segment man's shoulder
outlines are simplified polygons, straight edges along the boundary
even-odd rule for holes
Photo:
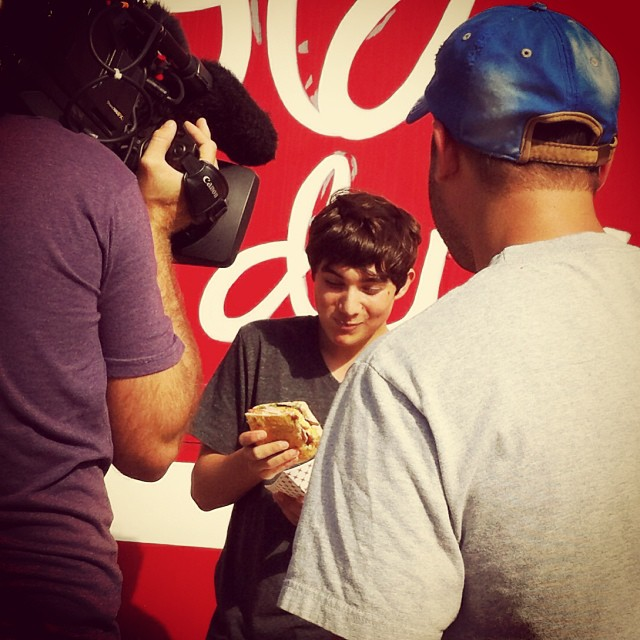
[[[361,357],[377,370],[387,376],[399,365],[410,368],[414,366],[422,370],[447,366],[452,358],[457,358],[469,350],[473,350],[474,345],[492,322],[491,318],[501,313],[495,300],[504,300],[504,288],[496,275],[478,273],[462,284],[446,293],[414,316],[406,320],[376,341]]]
[[[100,175],[101,180],[107,180],[114,172],[119,175],[132,174],[122,160],[111,150],[94,138],[84,133],[73,131],[65,127],[59,122],[51,118],[39,116],[5,114],[1,118],[3,143],[11,144],[12,137],[21,148],[36,149],[47,161],[49,171],[59,167],[61,171],[69,171],[69,168],[83,168],[80,174],[96,172]]]
[[[607,234],[591,233],[509,247],[494,258],[489,266],[470,277],[466,282],[447,292],[425,309],[395,328],[370,350],[376,363],[384,364],[385,358],[397,362],[399,358],[407,358],[425,368],[424,358],[432,361],[442,355],[446,358],[462,358],[492,344],[499,350],[503,336],[513,334],[512,328],[531,325],[529,321],[536,314],[543,322],[550,300],[556,300],[568,292],[575,293],[575,282],[566,276],[572,272],[586,273],[590,269],[595,270],[600,278],[607,273],[631,296],[630,277],[621,285],[623,268],[629,273],[640,260],[640,249]],[[582,278],[588,283],[595,279]],[[583,292],[591,291],[585,286]]]

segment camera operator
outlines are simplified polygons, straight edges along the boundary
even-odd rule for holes
[[[146,481],[159,480],[175,458],[199,394],[201,370],[198,351],[174,276],[169,236],[189,222],[180,173],[164,161],[178,125],[171,120],[155,131],[141,162],[137,178],[113,152],[87,134],[71,132],[54,119],[4,111],[0,119],[0,423],[0,639],[119,638],[116,617],[120,602],[121,577],[116,560],[117,546],[110,532],[112,514],[103,479],[111,464],[130,477]],[[200,158],[215,163],[216,148],[204,118],[184,126],[198,144]],[[32,0],[4,0],[0,20],[5,20],[12,5]],[[28,25],[14,25],[35,40],[40,34],[28,32]],[[6,96],[11,87],[2,86],[0,92]]]

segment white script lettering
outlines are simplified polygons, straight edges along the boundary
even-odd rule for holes
[[[422,93],[434,70],[435,53],[452,30],[469,17],[475,0],[450,0],[436,30],[412,71],[391,97],[375,108],[364,109],[354,104],[349,95],[348,83],[351,66],[360,47],[379,22],[398,4],[397,0],[357,0],[345,15],[329,44],[319,81],[316,106],[310,98],[301,80],[297,60],[296,22],[297,0],[280,0],[268,3],[267,24],[267,39],[270,68],[281,101],[293,117],[310,130],[322,135],[337,136],[352,140],[368,139],[391,129],[403,121],[412,106]],[[391,57],[388,51],[380,51],[380,59],[387,59]]]

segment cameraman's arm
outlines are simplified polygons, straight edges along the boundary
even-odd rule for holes
[[[171,234],[188,224],[189,219],[182,191],[182,175],[165,163],[165,155],[176,132],[176,125],[171,121],[156,131],[141,161],[138,179],[149,212],[157,266],[158,282],[165,312],[172,320],[174,331],[186,346],[180,362],[167,370],[137,378],[109,379],[107,396],[114,446],[114,464],[122,473],[141,480],[154,481],[162,477],[177,455],[185,432],[196,406],[201,387],[201,368],[198,347],[186,315],[181,293],[173,269],[170,241]],[[186,128],[199,145],[201,158],[215,163],[216,145],[211,141],[206,122],[201,119],[196,127],[187,123]]]

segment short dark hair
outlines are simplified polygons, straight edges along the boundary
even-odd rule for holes
[[[69,48],[88,27],[88,11],[99,4],[94,0],[3,0],[0,12],[0,106],[3,111],[14,112],[23,112],[24,108],[17,95],[24,89],[33,89],[40,86],[40,77],[46,77],[50,69],[59,69]]]
[[[411,215],[382,196],[355,190],[344,190],[335,193],[328,204],[312,219],[306,251],[314,278],[321,264],[336,266],[348,266],[359,269],[375,266],[378,274],[391,280],[398,290],[406,283],[408,273],[416,261],[418,247],[421,241],[420,223]]]
[[[599,188],[600,180],[598,167],[592,166],[581,167],[536,161],[520,164],[505,159],[492,157],[482,152],[461,145],[467,156],[473,160],[486,189],[495,193],[515,188],[534,189],[539,188],[550,189],[587,190],[593,193]],[[595,143],[593,130],[579,123],[571,122],[560,122],[556,123],[540,123],[536,125],[535,139],[561,144],[580,145],[591,145]]]

